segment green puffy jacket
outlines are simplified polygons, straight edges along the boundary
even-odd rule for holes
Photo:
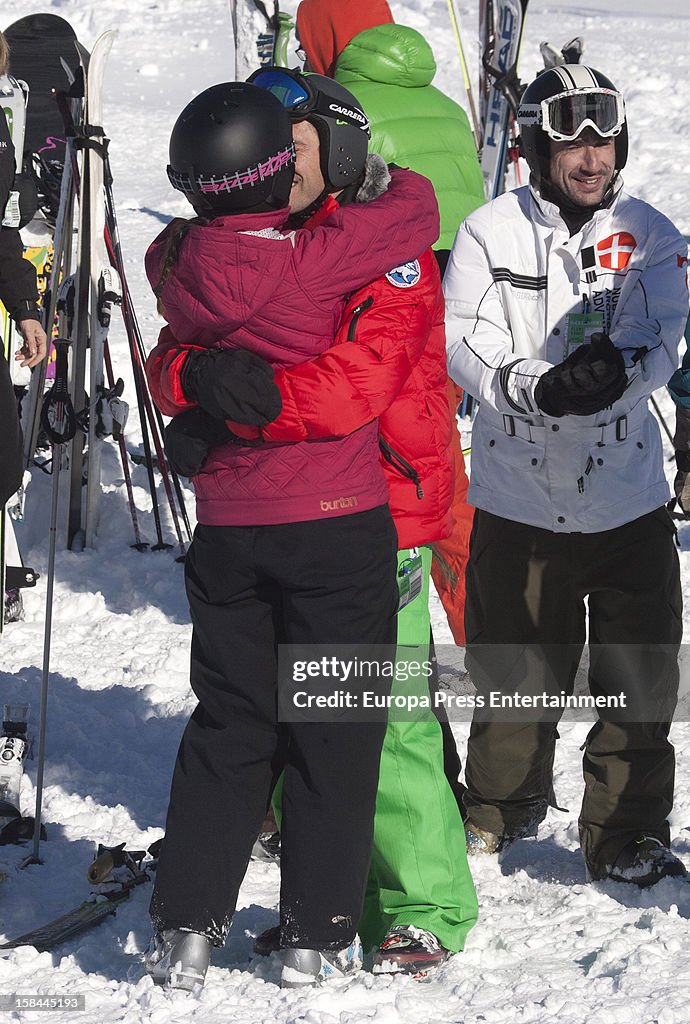
[[[436,65],[430,45],[415,29],[397,24],[384,24],[359,32],[347,45],[338,58],[335,78],[356,96],[370,119],[372,130],[371,151],[379,153],[384,159],[412,169],[428,177],[434,185],[441,214],[441,234],[435,248],[450,249],[460,222],[473,210],[484,203],[483,180],[467,115],[463,109],[431,84],[436,71]]]

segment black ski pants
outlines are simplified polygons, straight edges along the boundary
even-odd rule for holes
[[[643,832],[669,843],[668,815],[673,805],[674,750],[667,738],[678,692],[678,653],[682,632],[682,602],[674,525],[664,507],[622,526],[596,534],[558,534],[476,511],[470,545],[465,616],[470,674],[488,703],[490,691],[571,694],[585,638],[585,601],[587,597],[590,654],[589,689],[593,696],[613,696],[625,690],[629,703],[625,712],[602,707],[585,743],[583,762],[585,789],[579,823],[583,854],[592,877],[602,877],[627,841]],[[552,777],[558,710],[538,721],[490,720],[484,710],[475,714],[468,744],[465,803],[468,815],[478,826],[500,835],[533,835],[553,800]]]
[[[175,767],[165,835],[151,907],[155,928],[184,928],[208,935],[215,944],[222,944],[230,924],[240,886],[276,780],[284,769],[281,875],[282,945],[339,950],[351,942],[361,913],[370,857],[380,755],[386,722],[279,722],[277,706],[277,644],[395,644],[397,599],[396,564],[397,536],[387,505],[367,512],[310,522],[258,527],[197,527],[186,561],[186,583],[192,619],[191,683],[199,702],[184,733]],[[348,690],[367,685],[347,680]]]

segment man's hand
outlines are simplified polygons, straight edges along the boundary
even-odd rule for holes
[[[280,392],[274,381],[274,371],[269,363],[250,352],[242,349],[225,350],[214,349],[206,351],[192,351],[186,358],[181,377],[183,391],[188,400],[197,402],[200,407],[218,420],[230,419],[240,424],[263,426],[275,419],[281,411],[282,403]]]
[[[192,477],[201,471],[212,448],[230,442],[254,446],[258,443],[239,439],[224,423],[199,408],[175,416],[164,430],[164,442],[165,452],[169,463],[175,472],[186,477]]]
[[[15,359],[20,362],[20,366],[32,368],[45,358],[47,350],[47,339],[46,334],[38,320],[30,318],[17,321],[17,327],[22,336],[24,343],[22,347],[15,355]]]
[[[554,366],[540,377],[535,389],[535,398],[541,411],[552,417],[560,417],[567,414],[582,416],[594,414],[611,405],[621,397],[628,385],[623,357],[606,333],[593,333],[590,343],[580,345],[562,362]]]

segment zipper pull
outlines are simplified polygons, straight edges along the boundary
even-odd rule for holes
[[[594,463],[591,454],[588,458],[583,476],[580,477],[577,482],[578,486],[578,492],[583,494],[584,490],[584,476],[588,476],[593,468]]]
[[[357,324],[361,314],[372,306],[374,301],[372,296],[369,296],[355,307],[353,311],[347,336],[347,342],[354,342],[356,333]]]

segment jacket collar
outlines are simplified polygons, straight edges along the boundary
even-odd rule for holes
[[[542,196],[537,186],[530,182],[529,189],[533,214],[536,221],[546,227],[557,229],[569,234],[568,228],[558,206]],[[619,174],[612,188],[612,199],[606,207],[596,209],[589,220],[585,222],[581,230],[585,230],[590,225],[595,225],[607,217],[617,204],[623,187],[623,180]]]
[[[214,218],[209,224],[203,226],[205,231],[210,227],[239,232],[244,231],[259,231],[263,229],[272,227],[279,228],[284,225],[289,214],[288,208],[284,207],[276,210],[271,210],[263,213],[241,214],[228,215]]]
[[[383,158],[376,154],[367,154],[364,178],[353,198],[353,202],[360,203],[367,202],[385,193],[390,183],[390,172]],[[340,201],[347,190],[338,197],[328,194],[321,206],[306,220],[305,225],[309,230],[319,226],[328,215],[344,204]]]

